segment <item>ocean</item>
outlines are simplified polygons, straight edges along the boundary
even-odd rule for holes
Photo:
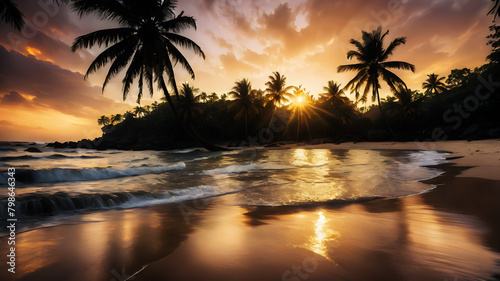
[[[18,232],[68,223],[83,223],[74,220],[75,214],[98,212],[116,209],[126,209],[163,204],[175,203],[230,194],[236,195],[234,204],[244,206],[279,206],[296,205],[305,206],[325,203],[342,204],[381,198],[395,198],[427,192],[435,187],[422,181],[436,177],[444,172],[433,166],[446,163],[447,153],[431,151],[359,150],[311,149],[295,148],[287,149],[245,148],[227,152],[210,152],[200,148],[165,151],[133,151],[74,149],[57,149],[45,147],[45,143],[1,142],[0,147],[0,215],[3,223],[7,217],[9,167],[15,169],[15,217],[23,221]],[[28,147],[37,148],[42,152],[27,152]],[[1,232],[0,236],[6,236],[8,232]]]

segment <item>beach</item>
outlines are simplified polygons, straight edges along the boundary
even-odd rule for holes
[[[0,273],[1,280],[257,280],[500,280],[500,140],[483,140],[479,141],[452,141],[429,143],[357,143],[302,145],[290,144],[274,149],[284,153],[288,150],[357,151],[416,151],[425,150],[446,152],[446,163],[439,163],[434,167],[443,172],[422,182],[433,187],[420,193],[392,198],[367,198],[363,200],[329,200],[306,204],[277,205],[243,203],[241,192],[231,191],[191,200],[133,207],[74,213],[52,225],[30,229],[16,234],[16,274],[8,272],[4,261]],[[7,236],[0,239],[0,253],[8,253]],[[240,172],[232,184],[245,181],[245,171]],[[273,173],[279,173],[278,167],[273,167]]]

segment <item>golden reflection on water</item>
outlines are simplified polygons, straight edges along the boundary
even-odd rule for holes
[[[316,149],[312,150],[300,149],[295,149],[292,156],[293,156],[291,160],[292,164],[300,166],[306,165],[309,166],[319,166],[323,165],[328,164],[329,160],[328,154],[328,150],[324,149]]]
[[[304,248],[313,252],[318,255],[323,257],[337,266],[337,263],[332,259],[329,256],[328,250],[332,248],[330,243],[338,243],[341,236],[339,232],[327,228],[328,221],[321,210],[316,214],[318,214],[318,218],[315,223],[315,229],[314,234],[310,237],[306,243],[299,246],[299,247]]]

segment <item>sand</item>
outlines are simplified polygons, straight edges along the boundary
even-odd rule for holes
[[[328,204],[311,207],[248,207],[235,205],[238,193],[200,201],[76,215],[62,225],[40,229],[18,234],[18,267],[15,275],[7,274],[5,264],[0,267],[0,280],[106,280],[351,280],[500,280],[500,142],[495,140],[469,142],[459,141],[435,143],[366,143],[324,144],[305,147],[348,149],[423,149],[449,151],[450,164],[440,166],[447,172],[427,182],[438,186],[430,192],[396,199],[387,199],[355,204]],[[0,253],[6,253],[6,238],[1,238]]]

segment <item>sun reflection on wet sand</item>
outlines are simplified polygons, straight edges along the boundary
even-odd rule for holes
[[[299,246],[299,247],[304,248],[313,252],[318,255],[319,255],[336,265],[338,264],[332,259],[329,256],[328,250],[332,248],[330,244],[333,242],[337,242],[338,243],[341,236],[342,235],[338,232],[327,228],[327,223],[328,221],[324,215],[323,211],[318,211],[318,218],[315,223],[315,227],[314,234],[309,238],[308,242]]]

